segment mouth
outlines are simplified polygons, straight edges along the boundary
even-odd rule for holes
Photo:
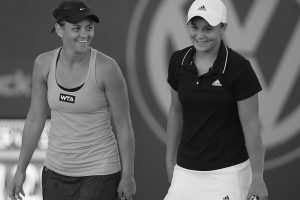
[[[81,41],[77,41],[77,43],[83,44],[87,44],[89,42],[86,40],[79,40]]]
[[[196,44],[203,45],[209,43],[209,41],[199,41],[195,39],[196,40],[194,40]]]

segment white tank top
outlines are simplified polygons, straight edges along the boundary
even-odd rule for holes
[[[95,65],[97,50],[91,48],[91,54],[87,76],[84,85],[78,90],[71,92],[59,87],[56,78],[56,65],[61,47],[55,51],[48,77],[48,101],[51,111],[51,126],[49,135],[48,148],[46,154],[45,166],[57,173],[68,176],[79,176],[102,175],[115,173],[121,169],[120,161],[117,143],[111,127],[110,120],[111,112],[104,92],[100,90],[97,84],[95,74]]]

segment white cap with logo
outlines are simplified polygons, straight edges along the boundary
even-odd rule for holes
[[[219,24],[220,23],[226,23],[226,8],[224,4],[221,0],[195,0],[190,7],[187,15],[187,19],[186,23],[188,23],[192,18],[197,16],[201,17],[207,21],[211,26],[215,26]]]

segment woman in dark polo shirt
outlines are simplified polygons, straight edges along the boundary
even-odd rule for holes
[[[245,200],[255,196],[262,200],[268,199],[268,192],[263,177],[264,149],[262,143],[260,122],[258,115],[258,92],[262,89],[249,61],[239,54],[226,46],[222,38],[226,29],[226,8],[221,0],[196,0],[189,9],[187,19],[187,28],[193,45],[184,49],[174,52],[170,60],[168,74],[168,82],[171,87],[171,104],[168,118],[166,164],[168,176],[171,185],[165,200],[197,200],[201,199],[208,200]]]

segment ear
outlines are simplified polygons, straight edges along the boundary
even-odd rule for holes
[[[55,29],[58,36],[62,38],[63,38],[63,27],[57,23],[55,25]]]
[[[222,29],[221,33],[222,37],[224,35],[227,28],[227,24],[226,23],[222,23],[221,26],[221,31]]]
[[[224,30],[224,32],[227,28],[227,23],[223,23],[222,26],[224,27],[222,27]]]
[[[189,34],[191,31],[191,21],[192,20],[188,21],[189,22],[185,24],[186,28],[186,30]]]

